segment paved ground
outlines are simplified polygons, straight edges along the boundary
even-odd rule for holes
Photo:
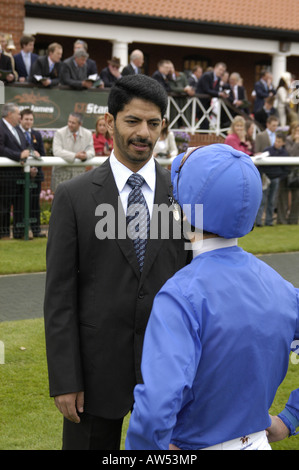
[[[45,283],[45,273],[37,273],[35,274],[12,275],[6,276],[0,276],[0,321],[10,321],[22,319],[37,318],[42,317],[43,313],[43,303]],[[274,268],[285,278],[299,288],[299,252],[296,253],[276,254],[260,256],[260,258]]]

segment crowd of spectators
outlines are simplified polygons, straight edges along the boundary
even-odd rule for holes
[[[252,156],[265,151],[272,156],[299,155],[299,128],[298,115],[292,106],[291,93],[295,90],[292,86],[293,77],[287,72],[283,74],[276,89],[273,84],[272,74],[267,70],[262,71],[260,78],[255,84],[250,97],[248,97],[242,78],[238,72],[229,73],[225,62],[220,62],[205,70],[199,65],[186,72],[177,71],[172,61],[164,59],[158,62],[157,69],[152,75],[165,89],[168,93],[173,95],[180,108],[185,97],[200,96],[202,107],[197,106],[196,116],[200,123],[200,130],[209,129],[210,123],[203,111],[213,108],[211,114],[219,112],[217,108],[220,98],[230,105],[230,112],[233,117],[231,124],[222,108],[220,119],[223,127],[230,127],[225,143]],[[131,53],[129,64],[122,69],[120,59],[115,57],[108,61],[107,66],[99,72],[95,61],[89,57],[87,43],[79,39],[73,43],[73,55],[63,60],[63,46],[55,42],[48,46],[46,55],[40,56],[34,53],[34,36],[23,36],[20,41],[21,51],[14,55],[7,48],[6,34],[0,33],[0,79],[6,83],[26,83],[49,88],[59,85],[63,85],[76,90],[94,88],[110,88],[123,75],[143,73],[144,56],[142,51],[136,49]],[[278,223],[298,224],[299,214],[299,183],[289,183],[290,177],[299,170],[290,167],[259,167],[263,183],[263,200],[256,221],[256,225],[273,225],[273,220],[276,213]],[[95,130],[93,134],[82,126],[82,117],[73,112],[68,119],[67,125],[55,133],[53,144],[53,154],[62,156],[68,164],[77,158],[85,160],[96,155],[108,156],[113,148],[113,139],[107,131],[104,116],[99,116],[95,124]],[[167,121],[154,150],[154,156],[170,158],[178,154],[174,135]],[[84,168],[72,168],[67,165],[53,170],[52,180],[53,192],[60,181],[73,176]],[[28,146],[24,140],[18,150],[21,155]],[[257,124],[261,132],[256,135],[254,130]],[[185,126],[180,117],[179,125]],[[278,127],[286,132],[277,132]],[[7,235],[4,226],[2,235]],[[289,128],[289,134],[286,139],[286,133]],[[39,208],[35,209],[37,215]]]
[[[230,112],[232,116],[245,113],[252,116],[261,129],[265,129],[267,117],[273,114],[279,117],[280,126],[285,126],[296,119],[297,115],[292,107],[291,97],[293,77],[287,72],[282,75],[277,88],[273,84],[273,78],[269,70],[262,70],[260,77],[256,82],[252,91],[248,97],[242,78],[238,72],[229,72],[225,63],[219,62],[213,67],[208,67],[205,71],[198,63],[192,70],[182,71],[177,71],[170,60],[164,59],[158,62],[156,71],[151,75],[170,93],[186,96],[203,95],[201,99],[203,107],[207,110],[211,105],[211,99],[217,108],[217,98],[223,98],[230,105]],[[59,85],[65,86],[78,90],[93,88],[111,88],[120,77],[128,74],[143,73],[144,55],[142,51],[138,49],[132,51],[129,60],[129,64],[123,67],[118,57],[113,57],[107,61],[107,66],[99,71],[95,60],[89,56],[87,43],[80,39],[76,40],[73,45],[73,54],[69,57],[63,59],[63,46],[56,42],[49,44],[45,56],[40,56],[34,53],[35,37],[26,35],[20,38],[21,51],[14,55],[8,47],[6,33],[0,33],[0,78],[4,83],[25,82],[38,86],[50,88]],[[209,129],[209,123],[207,118],[201,122],[201,129]],[[203,113],[198,106],[196,119],[200,119]],[[227,116],[221,115],[221,122],[227,125]]]

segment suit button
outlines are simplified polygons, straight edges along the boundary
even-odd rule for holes
[[[145,295],[144,292],[140,291],[138,295],[138,299],[143,299]]]

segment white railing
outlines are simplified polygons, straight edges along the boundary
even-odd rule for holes
[[[62,157],[54,156],[45,156],[37,159],[30,157],[23,163],[17,162],[5,157],[0,157],[0,167],[23,167],[25,172],[30,171],[30,167],[38,167],[69,166],[81,167],[98,166],[102,164],[106,161],[108,157],[95,157],[91,159],[86,160],[83,162],[79,160],[72,163],[67,163]],[[156,158],[157,162],[164,166],[168,166],[172,164],[173,159],[166,159]]]
[[[28,158],[26,162],[22,164],[5,157],[0,157],[0,167],[24,167],[24,171],[30,171],[31,166],[37,167],[38,166],[44,167],[63,166],[87,167],[92,166],[98,166],[105,162],[108,157],[95,157],[83,162],[79,160],[72,163],[67,163],[63,158],[56,156],[47,156],[39,158],[38,160],[31,157]],[[265,165],[299,166],[299,156],[284,156],[270,157],[268,151],[254,156],[250,158],[256,166]],[[176,157],[165,159],[158,158],[155,160],[163,166],[170,166]]]
[[[219,98],[213,99],[208,95],[196,95],[192,97],[188,97],[183,94],[172,94],[168,96],[168,106],[166,115],[169,121],[169,128],[173,131],[182,131],[182,128],[193,135],[199,133],[203,133],[214,134],[218,136],[226,137],[229,127],[224,127],[224,123],[222,123],[222,118],[226,115],[225,124],[230,124],[235,113],[242,115],[246,121],[250,116],[245,112],[234,107],[228,100]],[[210,100],[210,106],[206,109],[202,103],[201,99]],[[205,120],[208,124],[207,129],[200,128]],[[256,122],[256,132],[260,131],[258,124]],[[199,115],[196,111],[199,110]]]

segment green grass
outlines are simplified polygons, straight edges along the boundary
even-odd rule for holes
[[[53,399],[49,397],[43,321],[42,319],[0,323],[0,339],[5,345],[5,364],[0,364],[0,382],[1,386],[0,413],[0,450],[57,450],[61,449],[62,418],[55,406]],[[298,386],[298,365],[290,363],[289,371],[285,380],[278,392],[273,405],[270,411],[275,414],[282,410],[288,398],[290,390]],[[294,437],[271,445],[274,450],[299,450],[299,439]],[[130,416],[126,416],[124,423],[122,442],[122,449],[124,449],[125,436]]]
[[[46,259],[45,261],[47,239],[35,239],[28,241],[11,240],[7,241],[0,241],[0,275],[27,272],[41,272],[46,270]],[[254,254],[260,254],[299,251],[299,225],[285,226],[279,226],[256,228],[247,235],[239,240],[239,246]]]

